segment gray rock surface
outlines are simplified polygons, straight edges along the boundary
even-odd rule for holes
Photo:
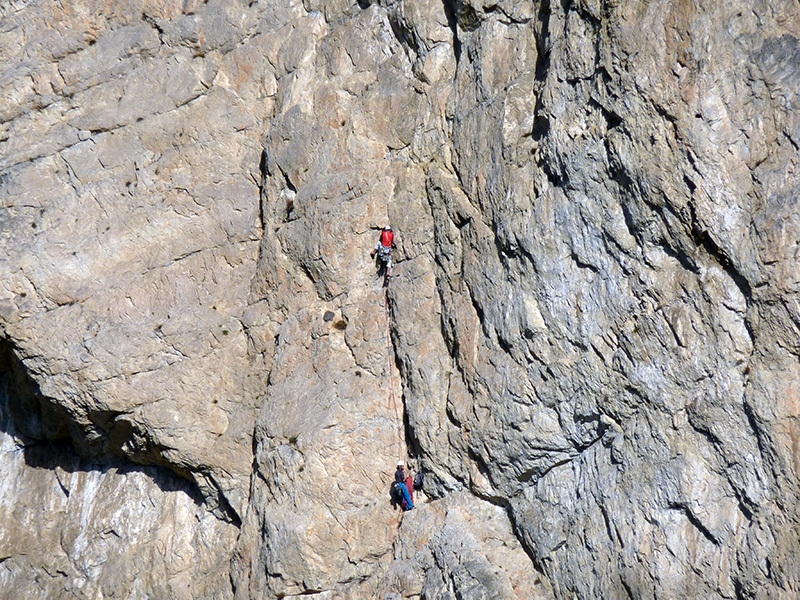
[[[798,338],[798,193],[800,14],[792,0],[681,1],[361,0],[71,2],[67,5],[31,0],[4,3],[0,8],[0,370],[3,384],[0,591],[8,597],[423,598],[796,598],[800,590]],[[387,497],[396,459],[411,459],[427,478],[417,509],[400,516]],[[385,291],[368,255],[386,221],[397,233],[394,276]]]
[[[28,439],[22,440],[9,411],[20,390],[4,355],[3,374],[0,379],[0,517],[3,525],[0,531],[0,586],[4,598],[111,598],[150,597],[182,599],[219,598],[230,594],[229,559],[222,553],[208,549],[234,544],[239,532],[236,526],[218,519],[203,504],[198,490],[173,473],[154,467],[137,467],[119,460],[95,462],[78,457],[68,446]]]

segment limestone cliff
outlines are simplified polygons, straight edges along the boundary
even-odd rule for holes
[[[796,598],[800,592],[800,303],[798,165],[800,140],[800,10],[795,0],[283,0],[77,0],[14,0],[0,4],[0,539],[0,595],[11,598],[564,598]],[[409,460],[426,478],[415,509],[402,515],[389,501],[389,487],[397,459]],[[386,222],[396,233],[394,276],[385,289],[368,255]]]

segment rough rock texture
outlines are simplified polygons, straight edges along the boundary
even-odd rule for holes
[[[0,6],[0,372],[3,381],[0,591],[7,596],[71,597],[360,598],[796,598],[800,592],[800,402],[797,166],[800,143],[800,15],[795,1],[524,0],[82,1],[64,4],[20,0]],[[418,509],[401,517],[387,497],[395,460],[412,458],[427,478]],[[395,274],[385,292],[367,256],[387,220],[396,231]]]
[[[7,369],[0,383],[0,469],[3,475],[0,485],[0,561],[0,587],[5,598],[49,598],[54,597],[109,598],[151,597],[184,599],[225,597],[231,593],[226,555],[208,551],[209,547],[235,544],[239,529],[217,518],[202,505],[202,497],[177,476],[154,467],[136,468],[118,461],[92,464],[62,445],[30,442],[22,448],[15,440],[19,435],[8,412],[9,396],[19,390]]]

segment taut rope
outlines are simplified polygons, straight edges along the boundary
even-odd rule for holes
[[[405,460],[405,454],[403,446],[403,422],[401,413],[398,407],[397,399],[395,394],[394,371],[394,359],[395,355],[391,337],[391,320],[388,295],[388,288],[384,288],[384,298],[387,328],[387,352],[389,375],[390,400],[395,413],[395,417],[397,425],[398,460]]]

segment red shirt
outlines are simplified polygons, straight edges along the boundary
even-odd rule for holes
[[[393,238],[394,236],[392,231],[387,231],[385,230],[381,232],[380,243],[384,246],[392,248],[393,243]]]

